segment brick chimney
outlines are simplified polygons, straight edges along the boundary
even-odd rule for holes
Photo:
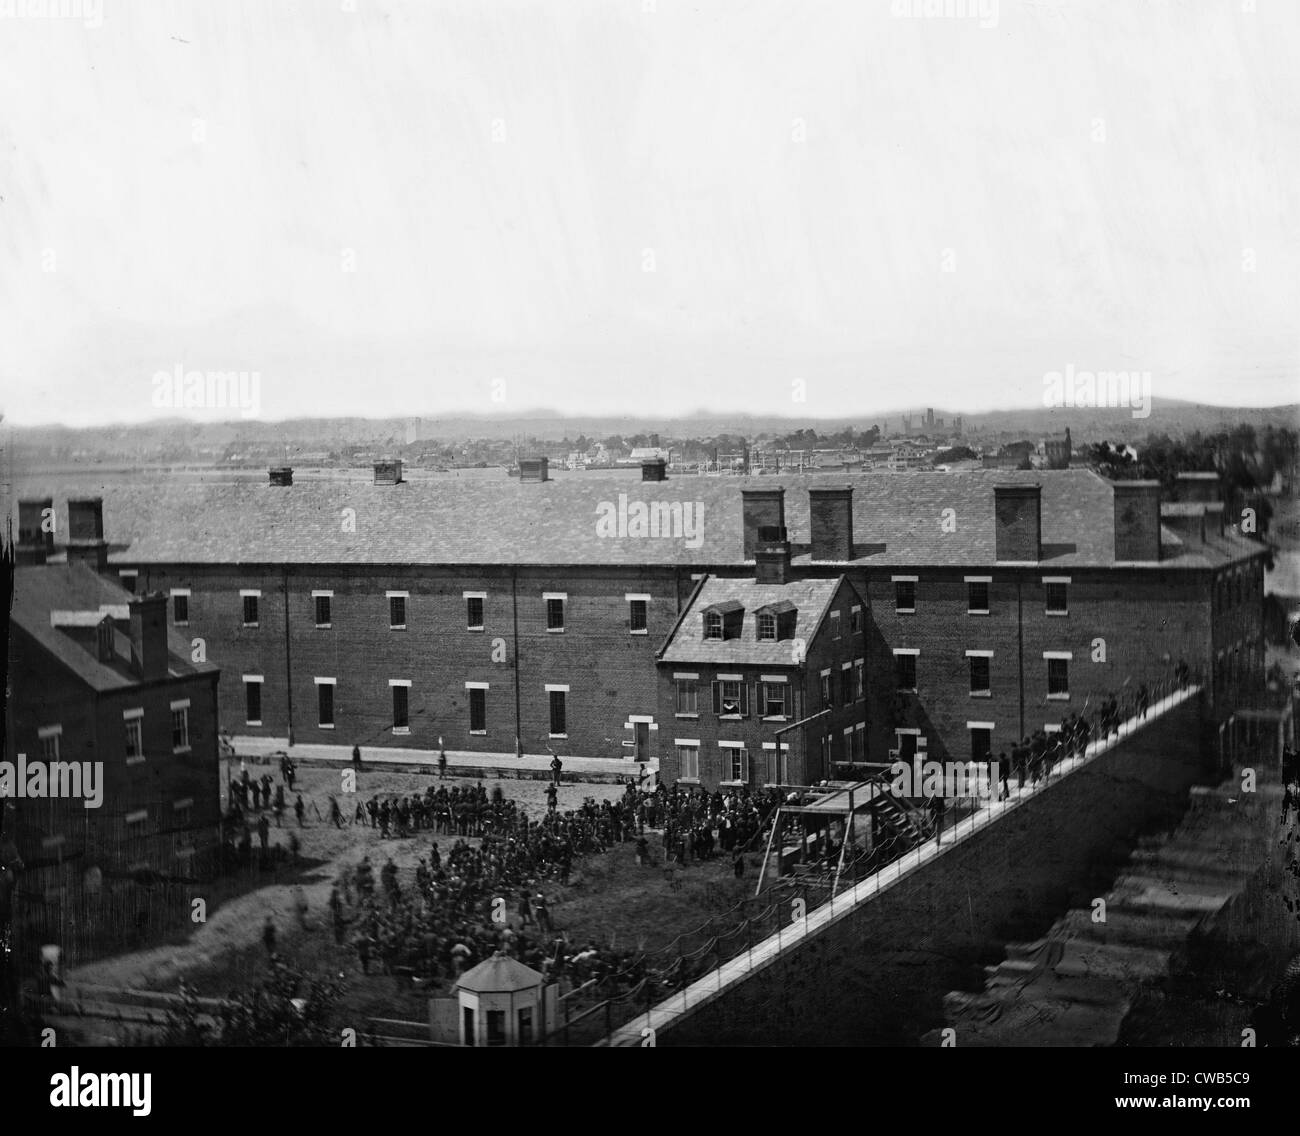
[[[760,541],[759,533],[761,528],[776,528],[785,531],[784,502],[784,488],[777,487],[770,489],[742,489],[743,529],[743,559],[750,560],[755,559],[755,550]]]
[[[853,491],[851,486],[838,487],[818,487],[809,489],[811,536],[811,556],[814,561],[849,561],[854,557],[852,505]]]
[[[54,549],[53,500],[48,498],[19,500],[19,519],[16,558],[18,564],[44,564]],[[50,523],[44,525],[47,517]]]
[[[269,484],[273,486],[292,486],[293,482],[293,471],[291,467],[284,466],[282,467],[272,467],[269,471]]]
[[[68,499],[68,530],[67,557],[69,562],[79,561],[87,564],[98,573],[106,571],[108,545],[104,538],[102,497]]]
[[[375,485],[396,485],[402,483],[403,477],[403,471],[402,460],[397,458],[383,458],[376,461],[373,466]]]
[[[132,661],[145,681],[167,677],[169,667],[168,655],[167,598],[162,592],[157,592],[132,598],[129,602]]]
[[[1160,483],[1153,481],[1121,481],[1113,483],[1114,499],[1114,532],[1115,560],[1121,562],[1147,562],[1160,560]]]
[[[641,481],[646,482],[658,482],[666,480],[666,461],[662,458],[644,460],[641,466],[642,474]]]
[[[790,565],[791,548],[786,531],[782,526],[765,526],[759,528],[753,557],[756,565],[755,579],[758,584],[784,584],[788,581]]]
[[[1041,487],[1037,484],[995,485],[995,539],[996,559],[1000,562],[1038,562],[1041,558]]]
[[[1217,502],[1222,500],[1222,491],[1221,480],[1218,473],[1212,471],[1198,472],[1181,472],[1176,475],[1176,488],[1179,500],[1186,502]]]
[[[548,469],[549,461],[546,456],[519,459],[520,481],[531,481],[544,482],[549,479]]]

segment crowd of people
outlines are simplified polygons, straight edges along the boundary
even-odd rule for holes
[[[632,985],[644,978],[649,964],[641,952],[573,940],[557,926],[544,889],[569,883],[576,861],[634,841],[638,862],[649,869],[654,859],[646,833],[663,832],[663,858],[679,866],[739,851],[759,837],[781,797],[777,791],[712,793],[684,785],[647,791],[630,782],[619,799],[600,801],[588,796],[578,808],[560,811],[554,784],[548,787],[546,812],[534,817],[497,787],[490,793],[481,785],[432,786],[422,797],[372,798],[356,808],[353,823],[373,826],[380,838],[421,833],[452,838],[452,844],[434,839],[413,870],[401,871],[390,857],[377,872],[369,856],[336,881],[329,903],[336,942],[350,942],[367,974],[373,965],[399,978],[449,980],[500,949],[547,975],[566,975],[577,984],[616,975]]]

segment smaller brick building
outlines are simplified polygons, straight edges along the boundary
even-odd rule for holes
[[[10,686],[4,759],[12,769],[42,766],[49,784],[78,764],[80,773],[96,765],[98,806],[86,807],[86,796],[36,798],[15,794],[5,819],[30,869],[68,865],[80,876],[96,868],[105,876],[147,870],[187,876],[201,868],[219,840],[218,668],[208,663],[191,663],[189,642],[168,626],[167,598],[160,594],[135,596],[101,574],[104,545],[93,540],[83,548],[72,542],[67,563],[30,563],[15,570],[9,651]]]
[[[662,780],[714,788],[743,785],[807,784],[836,776],[836,764],[864,760],[866,739],[865,604],[843,575],[789,579],[789,545],[778,540],[756,547],[757,576],[751,579],[704,576],[659,654],[660,721],[671,724],[673,736],[660,746]]]

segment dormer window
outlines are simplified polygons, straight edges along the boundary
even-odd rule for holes
[[[724,640],[740,638],[745,611],[743,604],[737,601],[731,600],[711,605],[703,611],[703,632],[705,640]]]
[[[757,615],[757,636],[759,640],[777,640],[777,619],[774,613],[764,612]]]
[[[781,600],[758,609],[756,613],[756,633],[758,641],[770,641],[790,639],[794,637],[797,614],[797,608],[789,601]]]

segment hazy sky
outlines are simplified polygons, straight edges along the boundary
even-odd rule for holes
[[[896,0],[592,0],[425,2],[266,0],[50,0],[76,14],[54,19],[30,11],[36,0],[0,0],[0,393],[10,422],[131,422],[176,412],[156,404],[156,372],[256,371],[260,417],[553,409],[591,413],[712,409],[833,416],[930,405],[958,411],[1042,403],[1045,373],[1074,368],[1150,371],[1153,396],[1261,406],[1300,398],[1300,4],[1292,0],[1001,0],[967,16],[924,18]]]

